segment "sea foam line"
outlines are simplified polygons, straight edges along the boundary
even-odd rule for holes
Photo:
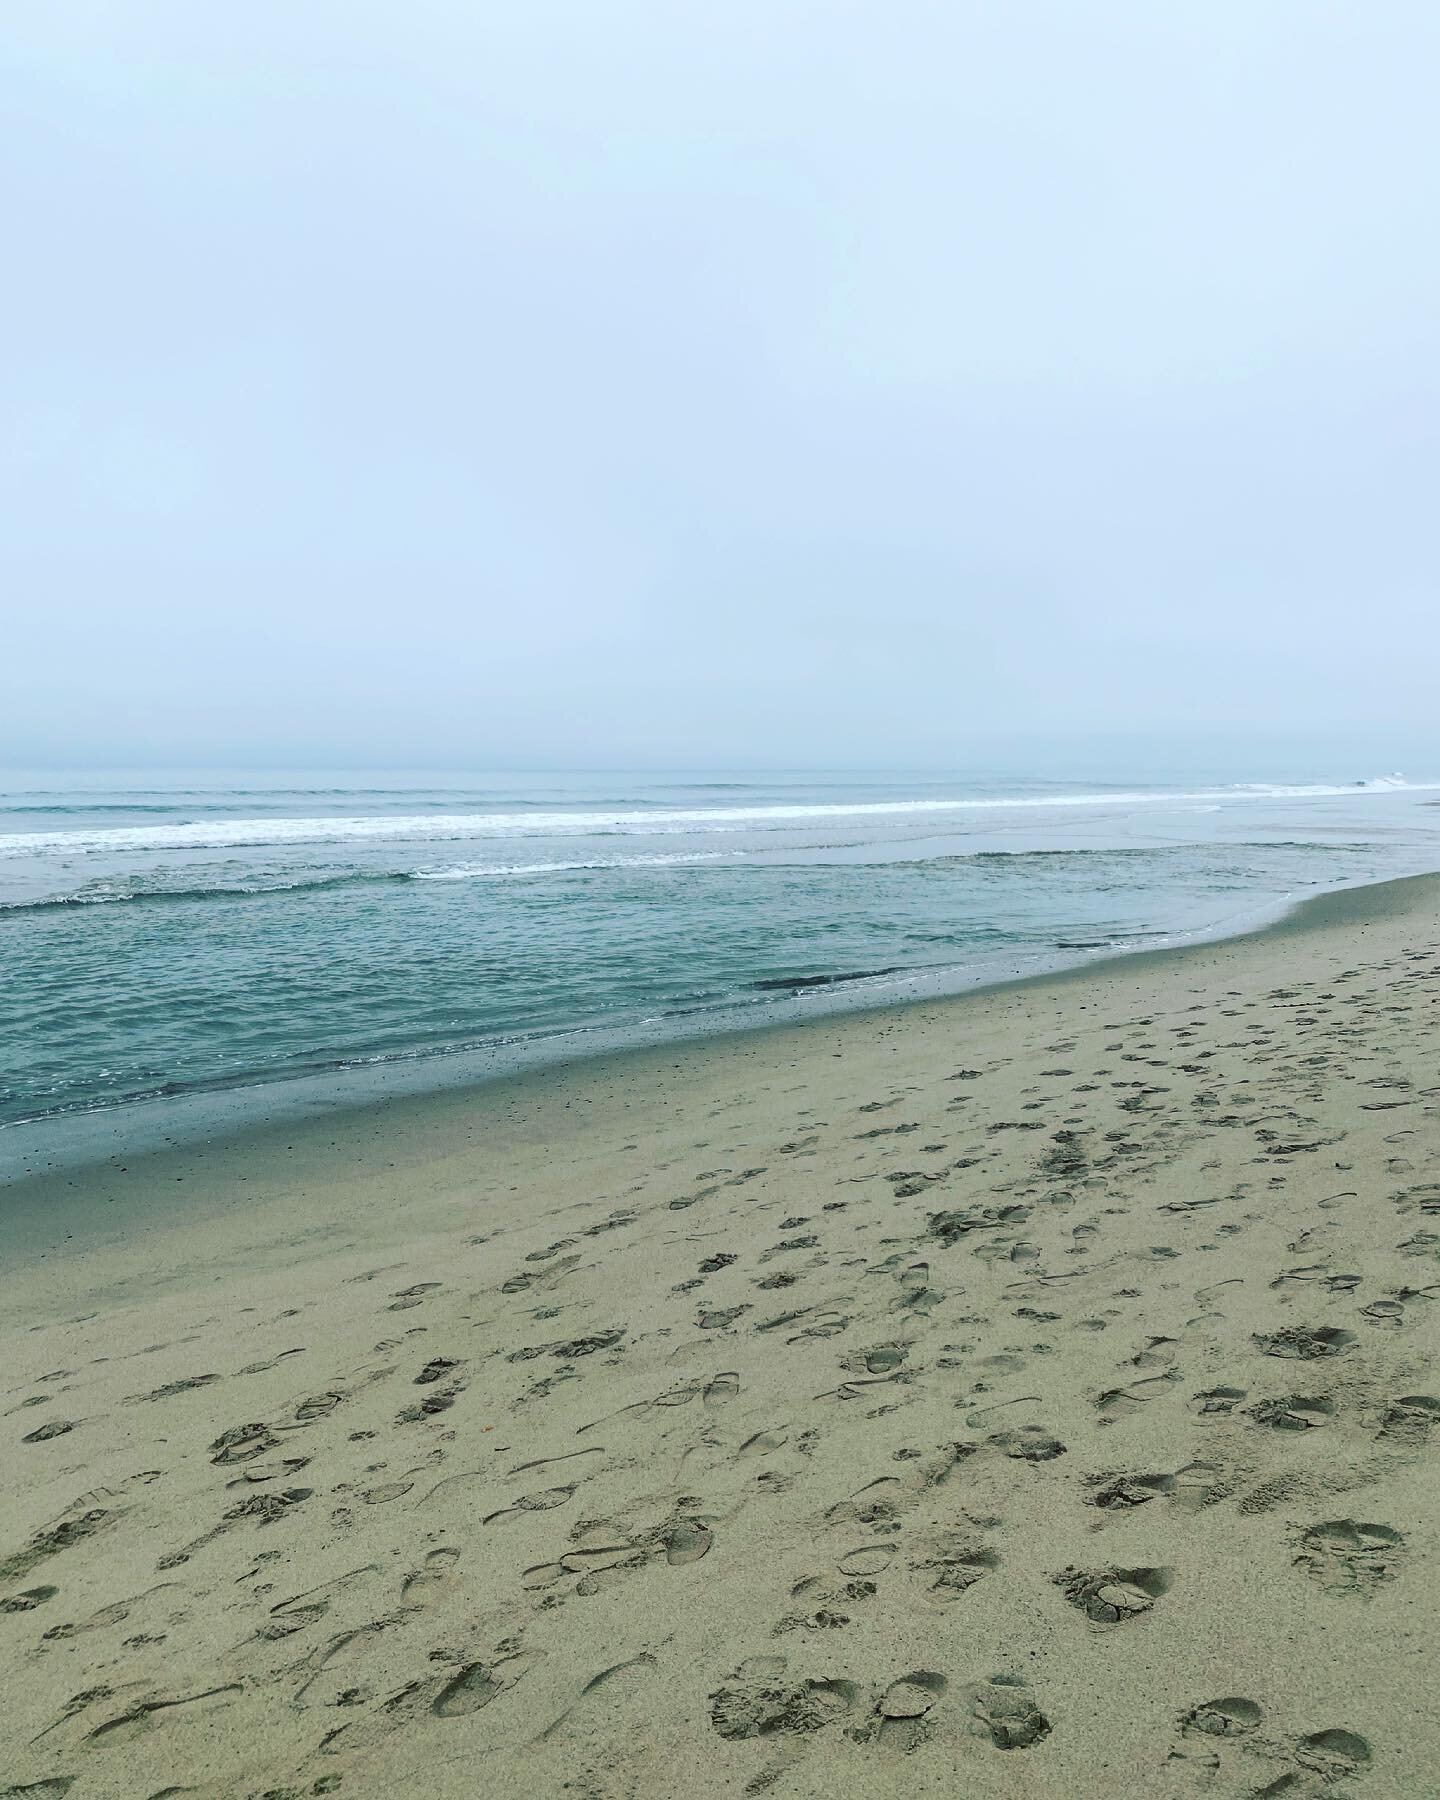
[[[723,859],[735,853],[723,850],[716,850],[567,861],[509,864],[456,865],[452,868],[410,871],[410,879],[424,881],[455,881],[480,878],[523,876],[554,873],[687,865]]]
[[[367,841],[441,841],[470,838],[699,832],[802,823],[809,820],[1116,806],[1172,806],[1176,803],[1354,796],[1397,791],[1440,791],[1440,783],[1407,783],[1397,776],[1346,785],[1245,784],[1185,792],[1133,792],[671,809],[462,814],[194,821],[171,825],[0,835],[0,858],[57,852],[78,853],[180,849],[206,850]]]

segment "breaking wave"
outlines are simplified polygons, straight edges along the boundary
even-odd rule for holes
[[[1135,791],[856,802],[636,809],[237,819],[0,834],[0,859],[35,855],[167,850],[220,850],[349,843],[442,842],[470,839],[720,832],[792,826],[812,820],[905,817],[1120,806],[1161,808],[1187,803],[1316,798],[1398,791],[1440,791],[1440,783],[1409,784],[1397,775],[1343,785],[1242,784],[1185,792]]]

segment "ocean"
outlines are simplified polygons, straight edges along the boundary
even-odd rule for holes
[[[1440,781],[1263,776],[1243,782],[1187,774],[1167,781],[930,774],[238,775],[12,775],[0,782],[0,1132],[16,1134],[100,1110],[220,1090],[241,1093],[256,1116],[301,1077],[341,1092],[361,1071],[403,1065],[410,1085],[446,1082],[621,1043],[685,1036],[942,992],[1120,953],[1240,930],[1319,890],[1440,868]]]

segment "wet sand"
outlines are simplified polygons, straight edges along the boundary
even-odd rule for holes
[[[1386,1798],[1440,1793],[1440,1720],[1433,1702],[1440,1423],[1440,878],[1332,895],[1266,932],[951,1000],[690,1046],[657,1048],[36,1179],[0,1192],[4,1364],[0,1480],[0,1796],[533,1795],[602,1800],[697,1794]]]

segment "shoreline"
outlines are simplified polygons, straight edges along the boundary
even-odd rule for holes
[[[382,1094],[356,1104],[343,1098],[287,1116],[224,1120],[209,1133],[167,1138],[0,1182],[0,1267],[53,1278],[74,1245],[119,1245],[130,1282],[159,1278],[124,1251],[137,1230],[146,1242],[177,1232],[206,1242],[218,1217],[234,1210],[242,1190],[256,1231],[235,1231],[234,1258],[267,1261],[275,1252],[261,1222],[296,1181],[339,1193],[349,1183],[374,1184],[387,1169],[409,1165],[454,1170],[488,1130],[511,1132],[517,1114],[532,1130],[627,1085],[678,1079],[689,1087],[731,1079],[757,1058],[845,1057],[880,1033],[963,1030],[970,1018],[982,1027],[1011,1000],[1037,999],[1094,984],[1101,992],[1159,975],[1182,976],[1187,965],[1317,932],[1357,932],[1406,917],[1440,896],[1440,872],[1330,890],[1287,906],[1283,913],[1241,933],[1108,957],[938,997],[831,1012],[804,1019],[566,1059],[477,1082]],[[404,1232],[388,1225],[379,1239],[392,1242]],[[6,1318],[7,1296],[0,1294],[0,1323]]]
[[[405,1100],[467,1093],[493,1084],[648,1051],[692,1050],[712,1042],[822,1024],[829,1020],[963,1000],[1032,983],[1066,979],[1149,956],[1169,956],[1208,944],[1237,941],[1284,926],[1289,918],[1326,897],[1431,878],[1426,872],[1327,889],[1318,894],[1257,903],[1204,930],[1172,933],[1160,945],[1106,951],[1078,961],[1061,960],[1029,971],[993,976],[983,973],[959,985],[936,972],[895,970],[891,985],[912,990],[902,997],[878,997],[866,988],[810,989],[754,1004],[770,1013],[760,1020],[716,1007],[698,1021],[655,1032],[633,1025],[590,1025],[466,1048],[234,1082],[170,1095],[142,1095],[107,1105],[29,1119],[0,1127],[0,1225],[8,1191],[48,1176],[74,1174],[122,1158],[127,1162],[182,1145],[195,1145],[250,1131],[302,1129],[307,1122]],[[785,1017],[781,1008],[818,1005],[809,1015]]]
[[[0,1640],[10,1671],[5,1776],[89,1800],[190,1788],[224,1800],[270,1791],[469,1800],[482,1761],[488,1788],[557,1800],[669,1800],[704,1765],[711,1792],[795,1800],[1110,1796],[1410,1800],[1440,1764],[1430,1623],[1440,1582],[1440,1308],[1431,1297],[1439,1168],[1440,875],[1322,894],[1264,930],[951,998],[583,1062],[35,1180],[0,1217],[7,1397],[0,1409]]]

